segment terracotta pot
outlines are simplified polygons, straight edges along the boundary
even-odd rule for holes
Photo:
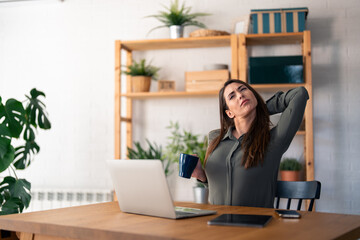
[[[280,171],[281,179],[283,181],[299,181],[300,179],[300,172],[298,171]]]
[[[132,76],[132,91],[135,92],[149,92],[150,88],[151,81],[151,77],[147,76]]]

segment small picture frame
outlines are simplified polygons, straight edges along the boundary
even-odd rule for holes
[[[235,34],[239,34],[241,33],[245,34],[248,34],[249,28],[250,18],[250,14],[249,14],[242,16],[234,20],[233,25],[233,31],[231,31]]]
[[[158,91],[161,92],[170,92],[175,91],[175,81],[165,80],[158,80]]]

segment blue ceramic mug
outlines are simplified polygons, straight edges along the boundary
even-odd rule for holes
[[[179,159],[179,176],[186,178],[190,178],[196,166],[199,159],[199,157],[183,153],[181,153]]]

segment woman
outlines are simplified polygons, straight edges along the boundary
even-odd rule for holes
[[[302,87],[292,89],[285,93],[281,92],[277,93],[265,103],[259,94],[248,84],[239,80],[228,80],[219,93],[220,117],[221,130],[210,132],[209,137],[210,142],[205,159],[204,170],[199,162],[192,176],[203,182],[208,182],[209,188],[209,199],[211,204],[245,206],[273,208],[274,198],[279,165],[282,155],[288,148],[302,121],[308,95],[306,89]],[[282,113],[278,124],[270,130],[270,124],[269,115]]]

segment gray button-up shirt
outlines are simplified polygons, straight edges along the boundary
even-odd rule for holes
[[[266,151],[264,163],[257,166],[246,169],[241,165],[242,156],[244,151],[241,147],[243,136],[237,139],[232,135],[233,128],[230,128],[214,151],[209,156],[205,166],[205,172],[207,176],[209,189],[209,199],[211,204],[226,205],[232,205],[273,208],[276,184],[279,166],[282,155],[288,148],[300,125],[303,118],[306,102],[309,97],[306,89],[302,87],[292,89],[285,93],[281,92],[277,93],[266,102],[268,110],[270,115],[278,113],[282,113],[278,124],[270,130],[270,141]],[[213,139],[220,131],[214,131],[210,133],[209,139]]]

